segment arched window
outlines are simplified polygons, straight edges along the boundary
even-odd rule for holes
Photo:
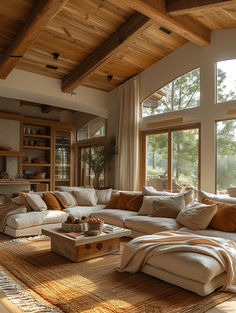
[[[98,117],[90,121],[77,131],[77,141],[84,140],[92,138],[100,137],[104,137],[105,135],[106,121],[104,118]]]
[[[200,106],[200,67],[183,75],[172,81],[154,93],[146,100],[142,104],[142,116],[147,116],[169,112],[174,111],[187,109]]]

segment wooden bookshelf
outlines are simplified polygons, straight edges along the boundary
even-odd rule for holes
[[[0,150],[0,156],[11,157],[22,157],[24,156],[24,152],[12,151],[8,151]]]

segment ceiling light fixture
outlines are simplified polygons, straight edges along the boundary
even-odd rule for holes
[[[159,29],[163,32],[169,35],[172,33],[172,32],[164,27],[160,27]]]
[[[46,67],[47,68],[55,70],[59,69],[58,68],[58,67],[53,65],[47,64]]]
[[[54,59],[57,60],[59,58],[60,54],[57,52],[53,52],[55,53],[52,53]]]
[[[72,97],[75,97],[76,96],[76,92],[72,91],[71,94]]]
[[[113,75],[107,75],[107,81],[109,81],[109,82],[113,79]]]

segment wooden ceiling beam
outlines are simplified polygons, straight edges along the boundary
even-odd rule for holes
[[[87,57],[70,73],[65,76],[62,81],[62,91],[68,93],[72,91],[82,83],[83,79],[101,66],[106,62],[121,48],[122,48],[133,40],[136,36],[142,32],[153,23],[148,17],[142,14],[137,12],[124,24],[114,33],[107,39]]]
[[[221,7],[227,4],[236,4],[236,0],[167,0],[166,2],[166,6],[167,12],[171,14],[172,15],[181,15],[188,14],[200,9],[206,9],[214,7]]]
[[[6,79],[8,75],[16,66],[32,44],[34,40],[36,40],[40,32],[40,30],[47,26],[50,21],[54,18],[67,3],[70,0],[38,0],[36,5],[34,5],[33,10],[30,16],[7,50],[3,54],[0,59],[0,79]]]
[[[118,0],[125,3],[135,10],[147,16],[160,25],[169,30],[190,41],[200,46],[207,46],[210,42],[210,30],[198,22],[194,20],[186,15],[180,16],[172,16],[167,13],[166,8],[166,0]]]

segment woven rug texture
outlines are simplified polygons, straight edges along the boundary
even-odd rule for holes
[[[120,261],[121,252],[79,263],[73,263],[65,258],[50,251],[50,241],[43,238],[42,239],[13,243],[4,245],[0,243],[0,264],[6,268],[13,276],[30,288],[40,296],[66,313],[117,313],[122,312],[145,313],[202,313],[219,304],[235,296],[234,294],[218,291],[206,297],[201,297],[195,294],[142,273],[133,274],[116,272]]]

